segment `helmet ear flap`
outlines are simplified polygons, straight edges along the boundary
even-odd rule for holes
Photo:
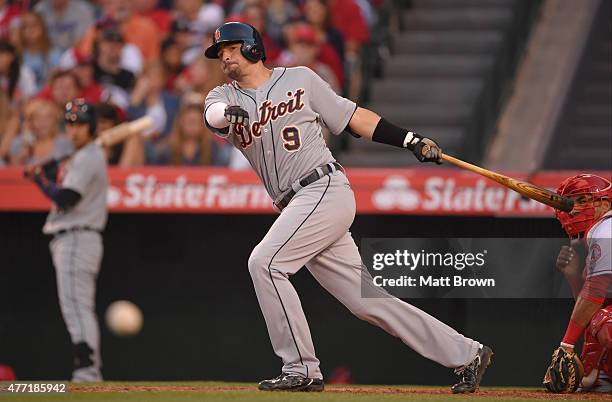
[[[248,60],[252,62],[256,62],[260,60],[265,60],[265,59],[261,50],[256,44],[248,44],[244,42],[241,47],[241,52],[244,57]]]
[[[89,131],[92,138],[96,136],[96,132],[97,126],[95,115],[94,115],[92,119],[90,120],[89,125]]]

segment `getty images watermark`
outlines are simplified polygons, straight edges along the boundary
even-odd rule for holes
[[[555,262],[561,246],[568,243],[568,239],[530,238],[404,238],[381,239],[366,238],[362,240],[362,256],[365,267],[362,276],[362,297],[385,297],[391,295],[404,298],[564,298],[571,297],[571,292],[561,273],[555,269]]]

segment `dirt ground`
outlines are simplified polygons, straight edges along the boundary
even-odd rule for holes
[[[256,391],[255,386],[177,386],[119,385],[70,385],[70,392],[81,392],[85,393],[94,392],[206,392],[216,393],[221,392]],[[484,388],[474,395],[475,397],[492,398],[517,398],[551,400],[594,400],[611,401],[612,397],[608,394],[586,393],[562,394],[553,394],[540,390],[522,390],[518,388]],[[356,394],[384,394],[429,395],[452,396],[448,388],[426,387],[396,387],[374,386],[327,386],[325,392],[329,393]]]

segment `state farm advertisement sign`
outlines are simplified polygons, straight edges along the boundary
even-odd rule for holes
[[[535,201],[523,198],[517,193],[483,177],[457,169],[348,169],[347,173],[356,197],[358,214],[474,215],[489,216],[519,216],[552,217],[553,209]],[[109,168],[109,178],[108,205],[111,212],[138,213],[274,213],[270,198],[254,173],[250,171],[237,171],[215,168],[182,168],[146,167],[131,169]],[[0,211],[47,211],[50,204],[33,183],[23,178],[21,169],[15,168],[0,169]],[[577,172],[554,172],[540,173],[527,178],[517,172],[503,172],[509,176],[525,180],[553,190],[558,183]],[[594,172],[609,178],[611,172]]]

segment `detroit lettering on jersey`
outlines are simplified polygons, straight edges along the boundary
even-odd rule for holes
[[[235,82],[219,86],[210,91],[206,98],[205,105],[206,110],[213,104],[219,102],[234,106],[239,106],[248,113],[250,120],[249,126],[233,125],[227,133],[217,133],[235,146],[247,159],[264,185],[268,194],[274,199],[290,188],[292,183],[300,179],[318,167],[335,160],[327,146],[323,134],[327,130],[335,135],[343,133],[357,107],[355,103],[336,94],[329,85],[311,70],[305,67],[284,68],[284,66],[273,69],[270,79],[257,88],[253,89],[242,88]]]
[[[236,135],[240,136],[240,146],[245,149],[253,143],[253,137],[261,138],[261,127],[286,115],[294,113],[303,109],[304,105],[302,98],[305,92],[303,88],[299,88],[293,92],[291,91],[287,92],[287,95],[290,99],[285,102],[282,101],[276,105],[273,105],[272,101],[268,100],[264,101],[259,108],[259,120],[252,123],[249,128],[245,128],[243,124],[237,124],[234,128]],[[285,149],[289,151],[296,151],[301,145],[301,141],[294,144],[284,144]]]

